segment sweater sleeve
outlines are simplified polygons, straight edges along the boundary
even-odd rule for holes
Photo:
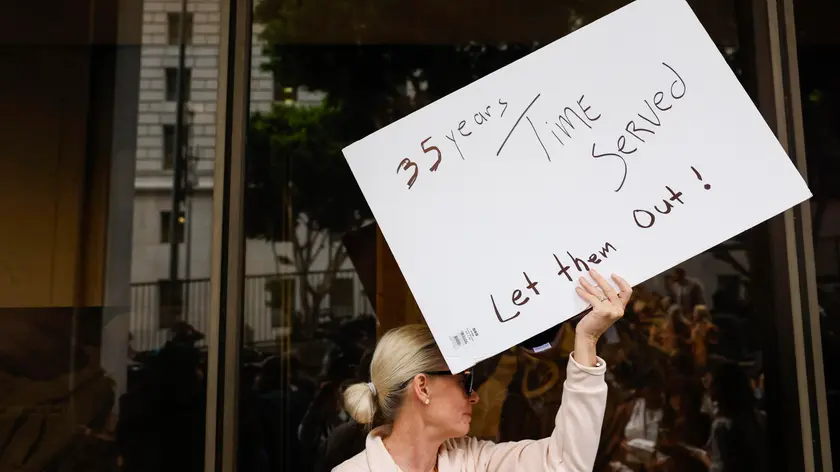
[[[461,439],[458,447],[463,448],[468,466],[468,470],[494,472],[512,471],[555,472],[591,471],[597,454],[607,399],[607,385],[604,379],[606,368],[605,362],[599,357],[597,367],[585,367],[577,363],[570,354],[562,398],[562,402],[555,419],[555,427],[551,436],[540,440],[527,440],[514,442],[496,443],[465,438]]]

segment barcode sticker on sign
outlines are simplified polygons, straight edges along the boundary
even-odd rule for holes
[[[457,349],[475,341],[478,336],[478,332],[476,328],[469,328],[459,332],[454,335],[449,336],[454,348]]]

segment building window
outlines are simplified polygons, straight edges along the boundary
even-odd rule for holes
[[[175,133],[175,125],[167,124],[169,125],[163,125],[163,141],[162,145],[163,165],[163,170],[171,170],[174,168],[175,156],[175,142],[176,138]],[[185,142],[184,146],[189,138],[189,126],[184,126],[183,138]]]
[[[297,290],[297,280],[294,278],[278,276],[270,279],[265,283],[265,288],[269,295],[269,299],[266,303],[271,311],[271,328],[292,327],[294,314],[296,310]]]
[[[180,12],[168,13],[168,43],[171,45],[180,45],[180,28],[181,16]],[[186,35],[185,44],[192,44],[193,28],[193,13],[187,13],[186,18]]]
[[[178,69],[173,67],[165,69],[165,97],[167,101],[177,101],[177,87]],[[184,100],[185,102],[190,100],[191,78],[191,69],[185,68],[183,72],[182,80]]]
[[[355,302],[355,282],[353,278],[345,277],[336,277],[333,281],[330,287],[330,306],[332,315],[338,317],[350,317],[354,315]]]
[[[184,283],[180,280],[171,280],[163,279],[158,281],[158,329],[171,329],[178,320],[182,318],[184,305]]]
[[[729,310],[734,309],[737,305],[741,297],[742,280],[740,276],[736,275],[724,274],[726,275],[717,275],[717,286],[712,300],[713,308],[720,310]]]
[[[160,239],[161,243],[170,243],[172,233],[170,225],[170,221],[171,211],[164,211],[160,213]],[[175,235],[179,243],[184,243],[184,235],[185,217],[182,211],[176,221],[176,228]]]
[[[279,82],[275,82],[274,87],[274,100],[280,102],[290,105],[295,103],[298,98],[297,88],[290,86],[285,86]]]

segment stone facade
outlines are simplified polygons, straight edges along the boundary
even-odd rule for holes
[[[179,0],[144,1],[143,47],[142,51],[140,97],[138,123],[137,178],[148,176],[162,177],[169,173],[164,147],[166,127],[174,127],[176,116],[176,104],[174,90],[175,80],[167,80],[167,72],[174,76],[177,70],[179,48],[177,42],[181,4]],[[218,79],[220,25],[219,0],[189,0],[187,17],[191,19],[187,43],[185,64],[189,71],[188,126],[192,157],[196,159],[198,175],[211,175],[215,156],[215,126]],[[262,65],[266,62],[258,38],[259,29],[255,27],[254,36],[251,101],[251,110],[269,110],[273,99],[273,78],[271,73],[263,70]]]
[[[144,2],[143,33],[135,190],[134,246],[133,283],[153,282],[168,275],[169,247],[161,236],[162,214],[171,209],[172,168],[172,149],[176,117],[175,91],[179,49],[178,43],[181,6],[180,0],[152,0]],[[220,25],[220,0],[188,0],[188,20],[185,64],[189,81],[187,109],[185,118],[191,162],[191,175],[197,184],[190,206],[191,257],[189,263],[185,260],[185,245],[181,245],[181,276],[192,278],[210,277],[210,242],[212,210],[212,178],[215,161],[216,106],[218,90]],[[266,61],[259,38],[259,27],[255,24],[252,56],[251,111],[269,111],[274,97],[274,75],[262,69]],[[264,264],[249,267],[249,273],[265,274],[274,271],[273,261],[269,256]],[[250,242],[255,251],[271,255],[271,247]]]

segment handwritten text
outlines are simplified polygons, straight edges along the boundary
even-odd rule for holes
[[[547,105],[542,93],[537,93],[520,113],[506,134],[496,152],[498,157],[518,130],[535,140],[539,145],[548,162],[552,162],[558,153],[574,139],[582,139],[588,131],[592,130],[602,116],[601,112],[593,107],[584,93],[573,103],[564,104],[552,111],[550,119],[537,118],[544,115]],[[620,162],[622,168],[621,179],[614,191],[619,192],[626,182],[628,171],[627,157],[639,152],[662,129],[664,116],[673,108],[675,103],[685,97],[687,90],[686,82],[680,73],[666,62],[660,62],[671,77],[670,85],[656,91],[648,98],[643,99],[638,110],[633,117],[627,120],[611,147],[594,141],[590,147],[589,157],[598,160],[606,158],[610,161]],[[509,106],[509,102],[499,97],[494,102],[478,107],[471,116],[462,118],[445,133],[446,142],[453,147],[462,160],[467,160],[462,145],[466,140],[474,139],[474,133],[501,120],[506,121],[505,114]],[[437,172],[443,160],[443,153],[438,144],[434,144],[432,135],[420,140],[420,152],[430,160],[429,172]],[[412,189],[420,173],[419,165],[409,157],[402,157],[397,167],[397,174],[403,172],[410,173],[407,183],[408,189]]]

